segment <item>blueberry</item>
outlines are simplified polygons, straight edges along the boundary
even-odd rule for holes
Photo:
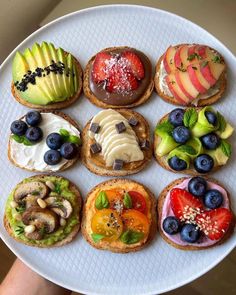
[[[207,117],[208,122],[214,126],[216,126],[217,122],[217,117],[215,113],[210,111],[206,111],[205,114],[206,119]]]
[[[168,163],[171,168],[176,171],[178,171],[185,170],[187,167],[187,163],[183,160],[177,157],[178,156],[174,156],[168,160]]]
[[[26,122],[31,126],[36,126],[40,123],[42,119],[41,114],[37,111],[31,111],[27,113],[26,116]]]
[[[26,123],[25,122],[20,120],[15,120],[17,121],[12,122],[10,129],[13,134],[21,136],[24,135],[28,127]]]
[[[26,138],[31,142],[35,143],[41,140],[43,136],[43,132],[42,132],[41,128],[37,127],[29,127],[26,132],[25,135]]]
[[[189,129],[184,126],[179,126],[177,127],[173,130],[172,135],[175,141],[175,142],[183,144],[187,142],[188,141],[190,137],[190,133]]]
[[[214,161],[212,157],[209,155],[205,154],[201,154],[195,158],[194,161],[194,167],[197,172],[202,173],[206,173],[211,171],[214,165]]]
[[[208,190],[205,195],[203,201],[205,206],[210,209],[215,209],[220,207],[223,201],[223,196],[220,191],[219,191],[215,189],[210,189],[212,190]]]
[[[62,157],[69,160],[74,158],[77,154],[78,150],[77,151],[77,146],[73,143],[68,142],[64,143],[61,147],[60,152]]]
[[[46,142],[49,148],[55,150],[60,149],[61,145],[62,147],[63,141],[63,140],[60,134],[58,133],[52,133],[48,135],[46,139]]]
[[[178,108],[174,109],[174,110],[170,112],[169,117],[169,121],[172,125],[176,127],[178,126],[182,126],[183,124],[184,110],[180,108]]]
[[[208,133],[210,134],[205,135],[200,138],[202,143],[203,147],[209,150],[215,150],[220,144],[220,139],[217,134],[213,133]]]
[[[180,224],[179,220],[176,217],[172,216],[168,216],[170,217],[166,217],[163,222],[163,228],[165,232],[171,235],[178,233],[180,230]]]
[[[54,165],[58,164],[61,160],[61,156],[59,151],[55,150],[48,150],[44,155],[44,160],[46,164],[50,165]]]
[[[188,191],[193,195],[197,197],[200,197],[204,195],[207,189],[207,182],[204,178],[200,177],[194,177],[189,181],[188,186]]]
[[[195,225],[191,224],[185,224],[182,228],[180,234],[182,240],[189,243],[194,243],[198,240],[200,236],[200,232]]]

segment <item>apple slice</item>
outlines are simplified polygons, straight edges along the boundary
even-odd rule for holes
[[[189,100],[189,99],[183,92],[180,88],[176,80],[175,75],[176,74],[170,74],[164,78],[167,84],[169,89],[173,96],[179,103],[184,104],[188,104]]]
[[[195,64],[192,64],[187,67],[187,71],[189,75],[189,77],[193,85],[199,93],[203,94],[207,92],[207,91],[211,86],[211,85],[203,74],[202,75],[201,66],[197,63],[193,63]]]
[[[182,45],[184,46],[180,46],[176,51],[174,58],[174,63],[176,68],[183,68],[185,59],[182,56],[183,53],[181,52],[184,51],[184,54],[186,50],[182,50],[184,49],[188,46],[186,45]]]
[[[170,74],[172,70],[173,71],[175,70],[174,59],[175,54],[176,50],[176,48],[171,46],[167,49],[167,50],[164,56],[163,61],[164,67],[167,73]]]
[[[182,91],[190,100],[194,100],[199,94],[199,93],[193,85],[189,77],[189,74],[186,72],[182,72],[178,71],[175,73],[175,77],[178,85]]]
[[[207,61],[209,62],[205,62],[201,63],[200,68],[201,72],[204,77],[208,82],[212,87],[217,81],[222,73],[225,69],[225,64],[217,63],[216,63],[212,61]]]

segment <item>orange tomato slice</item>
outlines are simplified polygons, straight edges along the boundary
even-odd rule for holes
[[[142,213],[138,211],[133,209],[128,209],[130,210],[126,210],[122,215],[122,219],[124,223],[125,230],[132,230],[138,232],[142,232],[144,235],[145,237],[149,232],[149,230],[150,226],[148,218]]]
[[[116,210],[120,215],[123,211],[124,206],[123,205],[123,195],[120,190],[116,190],[114,189],[112,190],[106,190],[105,192],[107,197],[109,201],[109,208],[112,209]]]
[[[104,236],[105,237],[101,240],[109,241],[113,241],[117,240],[120,236],[123,230],[123,224],[121,219],[119,215],[115,210],[109,209],[103,209],[98,211],[94,214],[94,215],[91,221],[91,226],[93,233],[99,234]]]

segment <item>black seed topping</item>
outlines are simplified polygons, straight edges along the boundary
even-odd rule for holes
[[[121,170],[122,169],[124,164],[123,160],[117,159],[116,159],[113,164],[113,169],[116,170]]]
[[[116,123],[115,127],[118,133],[122,133],[123,132],[126,130],[126,127],[124,123],[122,122],[121,122],[117,124]]]
[[[22,92],[26,91],[28,89],[27,85],[30,84],[35,85],[36,83],[36,77],[45,77],[45,76],[50,74],[51,73],[58,74],[58,73],[62,75],[65,71],[65,64],[60,61],[57,63],[56,64],[54,60],[52,60],[50,65],[45,67],[46,68],[41,68],[37,67],[34,72],[33,72],[29,70],[27,72],[23,77],[21,81],[16,81],[14,84],[14,85],[17,89],[18,90]],[[68,78],[70,75],[74,77],[75,76],[74,72],[70,69],[68,68],[65,74]]]
[[[90,131],[94,133],[98,133],[100,129],[100,127],[98,123],[92,123],[90,127]]]
[[[100,145],[97,143],[95,143],[90,146],[90,151],[94,154],[100,153],[102,149]]]

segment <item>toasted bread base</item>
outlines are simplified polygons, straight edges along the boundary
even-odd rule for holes
[[[117,253],[124,253],[135,252],[140,250],[148,245],[155,235],[157,228],[157,223],[156,200],[153,194],[147,187],[135,181],[127,179],[121,179],[117,178],[103,182],[94,187],[87,195],[84,205],[83,210],[83,215],[81,227],[82,235],[87,241],[90,245],[97,249],[104,250],[108,250]],[[150,206],[151,220],[150,229],[148,237],[144,240],[135,244],[127,245],[125,243],[123,248],[110,247],[108,242],[99,241],[97,244],[92,239],[87,230],[87,225],[91,220],[87,219],[88,212],[88,208],[90,203],[90,197],[93,192],[97,190],[105,190],[107,186],[121,187],[125,184],[126,185],[130,183],[132,183],[142,187],[147,193],[149,197],[150,202]]]
[[[214,245],[199,247],[192,245],[187,245],[185,246],[175,243],[167,237],[162,229],[161,224],[162,216],[162,212],[165,199],[169,191],[170,191],[176,186],[183,182],[186,179],[188,179],[188,177],[184,177],[173,181],[166,187],[163,190],[160,194],[158,198],[158,202],[157,206],[158,212],[158,227],[161,237],[170,245],[178,249],[185,250],[202,250],[214,247],[214,246],[219,245],[225,242],[232,234],[234,230],[235,224],[235,215],[231,225],[224,237],[214,244]],[[214,179],[210,178],[206,178],[206,180],[214,183],[218,185],[219,185],[226,190],[230,205],[230,196],[228,192],[223,185]]]
[[[69,189],[76,195],[78,203],[78,215],[79,223],[74,226],[73,230],[69,233],[67,237],[59,241],[52,245],[46,245],[38,243],[36,246],[36,244],[32,244],[29,242],[24,241],[18,238],[14,234],[7,219],[6,214],[4,214],[3,223],[4,221],[4,226],[9,235],[18,242],[22,243],[29,246],[42,248],[46,248],[59,247],[67,244],[71,242],[76,236],[80,229],[81,223],[81,213],[83,202],[81,195],[77,186],[67,179],[68,178],[52,175],[55,177],[61,178],[65,179],[69,181]],[[31,176],[30,178],[34,179],[35,178],[39,178],[39,176],[42,180],[46,177],[51,175],[47,174],[49,175],[45,174],[43,175],[39,175]]]
[[[191,101],[187,104],[182,104],[176,99],[165,94],[160,88],[159,84],[159,80],[160,66],[165,54],[165,52],[159,59],[157,63],[156,68],[154,79],[154,81],[155,89],[158,95],[165,101],[172,104],[180,106],[196,106],[195,103],[194,105]],[[202,106],[202,107],[205,106],[210,105],[218,101],[222,96],[225,91],[227,85],[226,72],[225,70],[221,75],[219,79],[220,87],[219,91],[215,94],[205,99],[199,99],[197,103],[197,106]],[[181,46],[187,44],[181,44],[174,46],[177,48]],[[211,48],[213,50],[216,52],[216,50]]]
[[[84,78],[83,89],[85,95],[90,101],[90,102],[99,107],[104,108],[110,108],[114,109],[123,108],[132,108],[140,105],[145,103],[150,97],[152,93],[154,86],[154,82],[152,78],[145,92],[138,100],[131,104],[125,105],[115,105],[107,104],[97,98],[95,94],[91,91],[89,80],[90,82],[89,76],[90,70],[93,64],[94,58],[95,60],[96,55],[94,55],[89,61],[85,68],[84,74]],[[118,47],[110,47],[103,50],[102,51],[106,52],[110,52],[117,49],[125,50],[126,49],[130,49],[130,47],[126,46],[122,46]]]
[[[113,170],[112,167],[106,168],[105,163],[100,166],[96,165],[91,156],[90,151],[90,144],[91,140],[88,134],[89,129],[91,120],[86,124],[84,128],[82,133],[83,143],[81,151],[81,159],[83,164],[93,173],[98,175],[109,176],[124,176],[137,173],[143,169],[144,169],[147,164],[151,161],[152,155],[152,144],[150,138],[150,132],[149,125],[145,118],[140,114],[131,110],[123,109],[115,110],[120,113],[126,117],[135,116],[142,125],[145,126],[146,133],[146,137],[150,142],[150,147],[147,151],[143,151],[145,156],[142,161],[132,162],[132,168],[125,169],[119,170]]]
[[[83,87],[83,71],[81,66],[78,60],[74,57],[75,61],[77,65],[78,77],[78,83],[79,87],[76,93],[71,97],[64,101],[60,102],[52,103],[47,105],[33,104],[20,97],[20,92],[16,90],[16,86],[15,88],[13,81],[11,87],[11,91],[14,98],[21,104],[30,108],[36,109],[47,110],[54,110],[66,108],[73,104],[76,100],[77,101],[82,91]]]
[[[59,171],[63,171],[67,169],[77,162],[80,156],[80,147],[76,157],[70,160],[66,160],[68,161],[58,170],[57,171],[51,170],[44,171],[35,169],[30,169],[23,166],[21,166],[14,161],[11,156],[11,151],[10,138],[8,141],[8,158],[11,163],[15,166],[22,169],[33,172],[45,172],[50,173],[50,172],[54,173]],[[38,112],[43,113],[52,113],[66,120],[67,121],[77,129],[80,131],[79,125],[68,115],[62,112],[56,111],[52,111],[52,112],[44,110],[41,110]],[[82,133],[80,132],[80,137],[82,140]],[[24,117],[24,116],[20,118],[21,119],[25,118]]]
[[[159,164],[161,166],[165,169],[175,173],[181,173],[191,175],[193,176],[202,175],[193,168],[191,168],[180,171],[176,171],[174,170],[168,165],[167,158],[166,156],[161,157],[156,154],[156,150],[157,146],[160,142],[161,141],[161,137],[157,135],[156,134],[154,130],[154,156],[156,160]],[[214,166],[210,173],[214,173],[215,172],[221,168],[225,167],[223,166]],[[160,123],[167,119],[169,114],[169,113],[162,117],[158,123]],[[195,108],[198,112],[202,109],[198,107],[199,108]],[[203,176],[207,174],[203,174],[202,173]]]

